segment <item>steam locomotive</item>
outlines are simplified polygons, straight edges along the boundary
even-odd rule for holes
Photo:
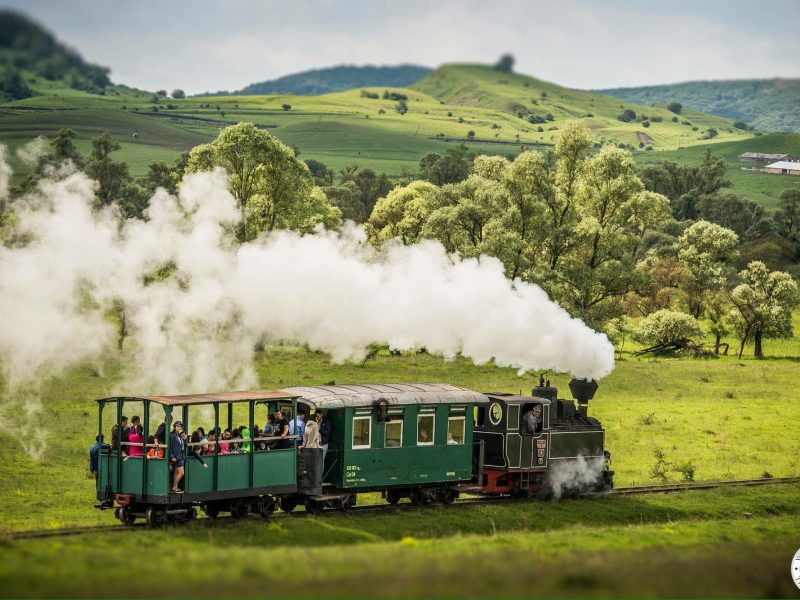
[[[104,410],[113,407],[119,424],[125,407],[141,407],[145,440],[153,433],[155,423],[168,430],[179,410],[185,430],[191,431],[194,415],[202,412],[206,421],[213,412],[214,430],[218,431],[225,418],[231,430],[235,419],[246,420],[250,430],[266,414],[280,410],[291,419],[300,409],[323,411],[332,428],[327,450],[300,447],[297,435],[288,436],[277,446],[274,437],[239,440],[245,452],[221,454],[219,445],[201,461],[187,460],[180,494],[172,491],[169,446],[163,459],[129,455],[119,427],[112,447],[100,450],[96,491],[99,509],[114,509],[121,522],[131,524],[141,517],[154,526],[170,521],[186,521],[196,516],[198,507],[213,518],[223,512],[239,518],[253,512],[266,517],[279,508],[289,512],[302,503],[309,511],[350,508],[362,492],[379,492],[392,505],[407,497],[413,504],[452,503],[462,492],[530,498],[610,489],[614,482],[601,424],[586,413],[597,388],[597,382],[573,379],[569,385],[574,400],[558,399],[558,390],[542,379],[530,396],[479,392],[447,384],[372,384],[293,387],[275,391],[229,392],[181,396],[116,397],[99,400],[99,431],[103,432]],[[256,451],[262,441],[268,450]]]

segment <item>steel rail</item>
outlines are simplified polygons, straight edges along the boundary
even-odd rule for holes
[[[800,477],[777,477],[771,478],[736,480],[725,480],[702,482],[691,482],[632,486],[614,489],[607,492],[594,492],[579,494],[579,498],[593,498],[611,495],[626,495],[681,492],[732,487],[749,487],[776,484],[785,484],[800,483]],[[341,514],[386,513],[439,506],[475,506],[497,504],[531,503],[532,498],[522,499],[498,495],[487,497],[470,497],[458,499],[452,505],[444,505],[437,503],[429,505],[417,505],[406,503],[396,505],[384,504],[358,505],[345,509],[327,509],[320,512]],[[125,528],[120,524],[0,532],[0,540],[18,540],[63,537],[111,532],[119,532],[126,529],[148,529],[146,523],[139,523]],[[219,523],[234,523],[243,520],[228,516],[229,517],[207,518],[192,522],[206,526],[213,526]],[[278,513],[269,518],[302,518],[318,515],[317,511],[299,511],[301,512]]]

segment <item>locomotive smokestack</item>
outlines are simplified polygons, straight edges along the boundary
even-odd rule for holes
[[[589,380],[573,378],[569,383],[569,387],[574,399],[577,401],[579,414],[586,416],[588,411],[588,403],[594,396],[598,387],[597,382],[593,379]]]

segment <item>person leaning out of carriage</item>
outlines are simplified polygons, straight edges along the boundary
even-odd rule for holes
[[[172,493],[182,493],[182,489],[179,489],[179,485],[184,475],[184,469],[186,457],[186,440],[182,437],[183,429],[183,422],[177,421],[173,424],[173,429],[170,435],[170,465],[174,472],[172,488]]]
[[[321,449],[321,438],[318,423],[314,415],[305,422],[303,443],[301,448],[317,449]]]

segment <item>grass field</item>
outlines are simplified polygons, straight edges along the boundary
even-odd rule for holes
[[[404,170],[416,171],[420,157],[431,150],[442,153],[457,144],[466,143],[473,151],[514,155],[523,148],[551,146],[558,129],[573,119],[580,119],[602,140],[638,145],[637,130],[648,133],[656,150],[702,143],[701,132],[712,126],[721,133],[714,143],[751,138],[751,134],[733,128],[730,120],[692,112],[686,115],[699,130],[671,121],[672,114],[665,110],[631,105],[638,113],[663,117],[646,129],[639,123],[623,123],[615,118],[622,110],[620,100],[597,94],[572,90],[522,75],[500,73],[486,66],[450,65],[437,70],[410,89],[391,89],[408,97],[408,112],[402,115],[395,110],[396,101],[363,97],[361,89],[319,96],[231,96],[192,98],[180,100],[162,99],[154,113],[149,94],[121,86],[112,87],[105,96],[92,95],[40,79],[32,86],[40,95],[28,99],[0,104],[0,140],[15,148],[39,135],[51,135],[61,127],[75,128],[84,150],[90,138],[106,130],[125,145],[117,158],[128,162],[134,175],[143,175],[150,160],[173,161],[181,152],[214,138],[222,127],[241,121],[252,121],[300,150],[302,157],[317,159],[337,170],[352,163],[397,177]],[[527,122],[527,114],[548,115],[554,117],[540,127]],[[382,95],[384,89],[365,90]]]
[[[348,596],[423,596],[504,595],[642,595],[682,596],[697,595],[751,596],[785,594],[791,589],[786,570],[800,524],[799,486],[774,487],[637,497],[433,510],[378,516],[335,516],[264,524],[258,519],[208,528],[201,523],[187,529],[103,535],[60,540],[0,542],[0,596],[146,595],[179,593],[165,586],[163,555],[181,565],[181,580],[193,586],[220,586],[232,596],[276,588],[296,569],[308,571],[310,587],[297,595]],[[693,466],[695,480],[797,475],[800,471],[800,444],[795,425],[800,419],[796,390],[800,338],[765,342],[766,359],[724,357],[704,359],[621,357],[614,372],[604,380],[589,410],[605,424],[617,486],[651,482],[656,447],[664,453],[670,480],[682,480],[687,462]],[[0,436],[0,507],[3,530],[114,523],[112,513],[93,510],[93,481],[86,477],[87,450],[97,421],[93,398],[110,395],[122,373],[124,358],[114,356],[101,365],[85,365],[46,382],[44,409],[36,421],[48,444],[41,461],[30,458],[9,430],[14,424],[6,421]],[[420,354],[397,357],[382,354],[362,367],[353,364],[331,365],[326,355],[292,347],[271,347],[256,356],[256,367],[262,388],[276,388],[296,384],[395,381],[445,381],[482,390],[527,391],[536,380],[535,375],[518,376],[513,370]],[[113,585],[134,572],[139,586],[132,589]],[[358,579],[368,571],[381,585],[364,589]],[[756,578],[742,569],[748,557],[761,575]],[[566,376],[556,375],[553,382],[566,392]]]

